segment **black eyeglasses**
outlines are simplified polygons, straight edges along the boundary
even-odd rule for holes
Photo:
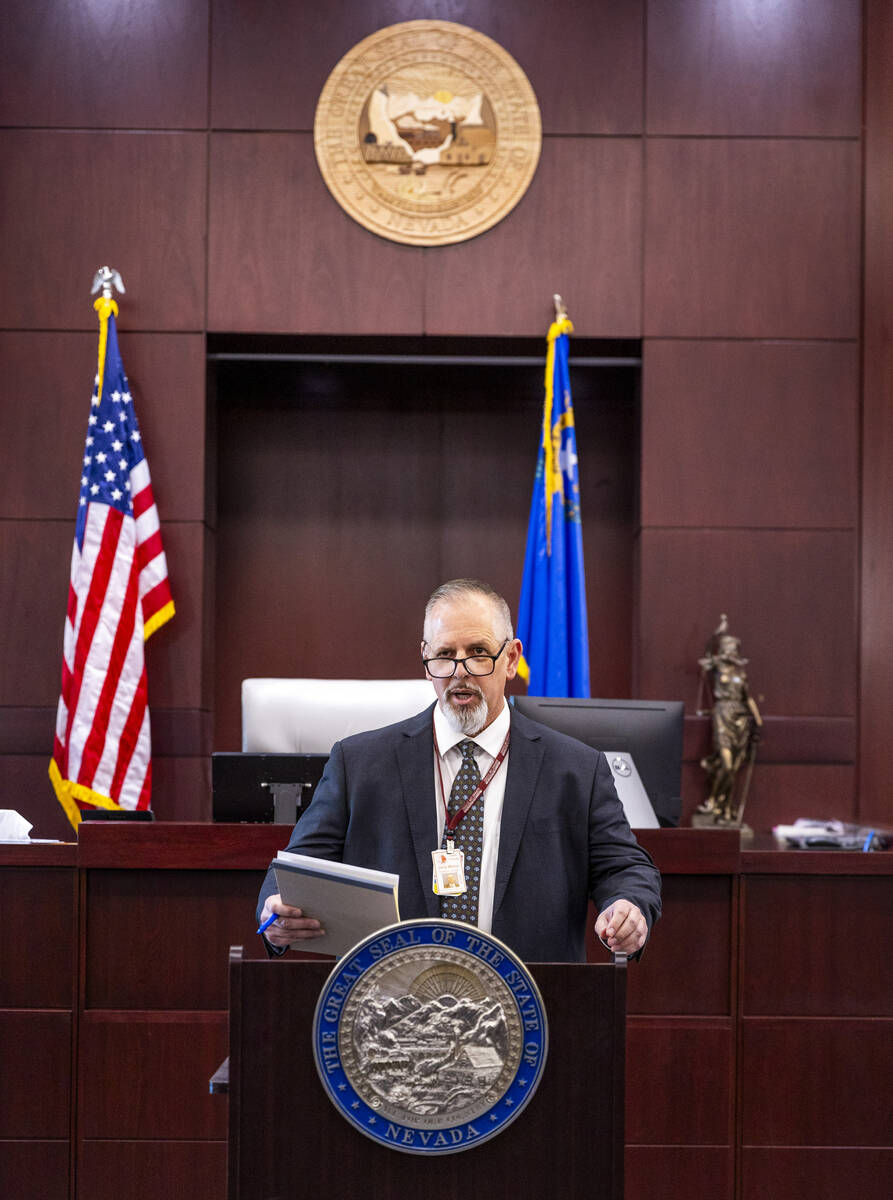
[[[486,676],[494,673],[496,661],[504,650],[510,639],[506,639],[496,654],[492,655],[477,655],[460,658],[439,657],[423,659],[423,663],[429,675],[436,678],[447,678],[454,675],[459,664],[463,664],[469,675]]]

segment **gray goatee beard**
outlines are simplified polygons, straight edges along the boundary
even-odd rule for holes
[[[489,713],[487,701],[475,685],[463,684],[461,690],[472,690],[478,692],[479,698],[477,702],[471,705],[456,707],[449,703],[451,693],[455,688],[448,689],[439,701],[439,706],[449,725],[458,732],[470,737],[476,736],[486,725]]]

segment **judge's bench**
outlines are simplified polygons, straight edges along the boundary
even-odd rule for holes
[[[733,830],[656,829],[639,833],[664,876],[665,911],[642,960],[627,971],[625,1158],[626,1197],[656,1200],[695,1193],[713,1198],[886,1197],[893,1168],[888,1116],[893,1107],[893,960],[889,952],[893,854],[779,850],[770,837],[743,845]],[[226,1193],[227,1097],[209,1094],[209,1080],[228,1053],[228,947],[241,944],[247,958],[264,956],[253,918],[262,873],[289,833],[282,825],[83,823],[78,844],[0,845],[0,1195],[23,1199],[111,1200],[120,1196],[222,1200]],[[600,962],[603,950],[591,943],[590,958]]]

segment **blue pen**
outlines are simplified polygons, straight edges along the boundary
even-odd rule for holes
[[[875,835],[875,830],[873,829],[869,831],[862,847],[862,852],[869,852]]]
[[[257,934],[263,934],[273,923],[277,918],[278,914],[272,914],[257,930]]]

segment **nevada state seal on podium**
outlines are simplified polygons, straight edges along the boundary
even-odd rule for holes
[[[555,1193],[567,1200],[623,1200],[625,1030],[627,969],[625,955],[612,964],[523,963],[509,947],[472,926],[431,918],[392,925],[361,941],[337,963],[311,955],[245,959],[241,947],[231,947],[229,969],[229,1058],[212,1081],[212,1090],[228,1093],[228,1200],[317,1200],[322,1196],[391,1200],[395,1197],[485,1196],[490,1200],[538,1200]]]
[[[391,926],[362,941],[336,965],[321,991],[313,1020],[313,1046],[316,1066],[327,1095],[345,1119],[366,1136],[394,1150],[433,1156],[462,1151],[497,1135],[519,1116],[534,1094],[542,1076],[548,1049],[547,1019],[538,987],[526,967],[506,945],[471,925],[440,919],[422,919]]]

